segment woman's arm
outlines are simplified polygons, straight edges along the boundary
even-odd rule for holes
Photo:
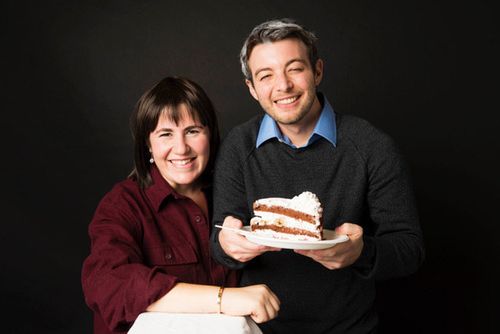
[[[220,299],[220,308],[219,310],[218,297],[220,287],[216,286],[202,285],[182,283],[177,283],[169,292],[148,307],[146,311],[153,312],[194,313],[216,313],[220,312],[228,315],[241,316],[249,315],[255,322],[259,323],[267,321],[276,317],[279,310],[280,304],[279,300],[273,292],[265,285],[256,285],[238,288],[225,288]]]

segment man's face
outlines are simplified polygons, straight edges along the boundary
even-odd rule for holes
[[[322,78],[323,64],[321,60],[317,61],[314,68],[310,65],[306,46],[300,41],[296,39],[286,39],[276,42],[259,44],[252,50],[248,62],[253,79],[253,83],[248,80],[246,82],[251,94],[268,114],[280,124],[285,125],[302,125],[315,102],[317,102],[316,89]]]

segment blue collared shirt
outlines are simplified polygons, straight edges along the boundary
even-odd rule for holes
[[[326,98],[320,93],[318,93],[318,98],[324,101],[322,111],[313,131],[307,142],[308,143],[302,147],[306,147],[321,137],[325,138],[327,140],[334,146],[336,146],[336,141],[337,137],[336,128],[335,114],[333,109]],[[261,123],[256,142],[256,148],[260,146],[266,141],[273,138],[277,138],[281,142],[285,143],[293,148],[297,148],[290,140],[290,139],[282,134],[275,120],[271,118],[268,114],[265,114]]]

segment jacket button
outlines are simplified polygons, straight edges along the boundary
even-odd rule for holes
[[[172,258],[172,254],[167,252],[166,254],[165,252],[165,259],[170,260]]]
[[[201,221],[201,216],[197,215],[196,217],[195,215],[195,221],[196,223],[200,223]]]

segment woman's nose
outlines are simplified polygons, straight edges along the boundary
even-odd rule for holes
[[[188,151],[189,153],[189,146],[184,136],[177,136],[174,141],[173,146],[173,151],[175,154],[182,155],[187,153]]]

